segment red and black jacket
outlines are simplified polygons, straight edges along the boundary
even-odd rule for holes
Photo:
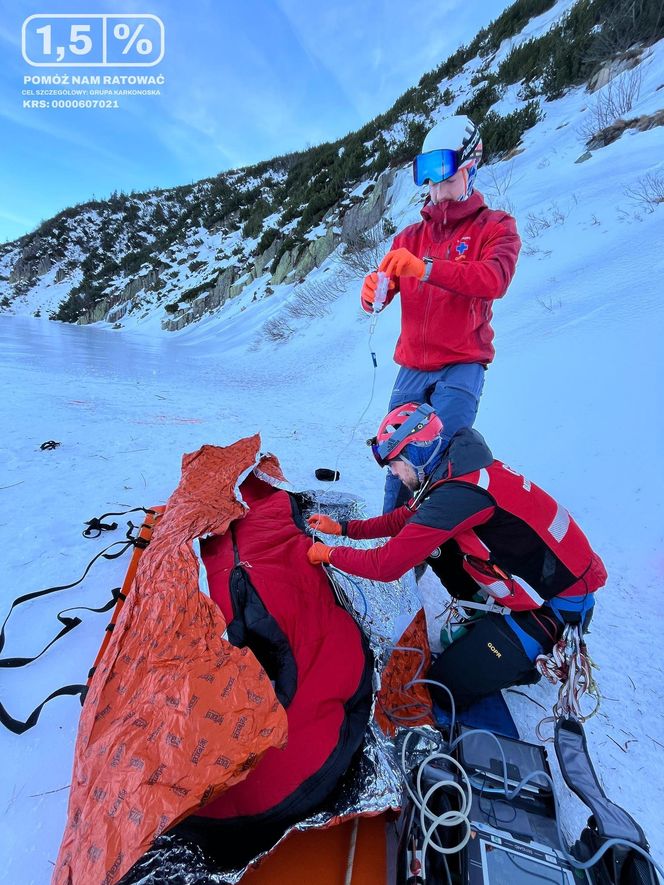
[[[416,505],[412,502],[391,513],[372,519],[347,522],[344,532],[352,539],[390,537],[386,544],[369,551],[337,546],[331,553],[331,564],[349,573],[380,581],[394,581],[411,568],[445,548],[448,553],[452,548],[461,560],[464,572],[502,605],[516,612],[534,610],[554,600],[563,601],[583,600],[606,583],[606,570],[572,516],[541,488],[493,457],[481,435],[473,429],[463,429],[454,436],[426,491]]]

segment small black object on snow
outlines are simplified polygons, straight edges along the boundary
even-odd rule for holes
[[[326,468],[319,468],[315,470],[315,475],[318,480],[332,482],[340,480],[340,475],[339,471],[333,470]]]
[[[45,450],[52,450],[60,446],[62,443],[52,440],[48,440],[40,445],[40,450],[44,451]]]

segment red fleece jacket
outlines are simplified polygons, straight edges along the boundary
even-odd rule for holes
[[[427,200],[421,212],[424,221],[409,226],[395,237],[391,249],[404,247],[420,258],[430,257],[434,260],[429,278],[425,284],[413,277],[397,277],[395,290],[390,292],[388,303],[400,291],[402,304],[401,332],[393,358],[400,365],[424,371],[433,371],[449,364],[479,362],[486,365],[492,361],[495,351],[492,343],[494,335],[491,325],[493,301],[505,294],[514,274],[521,245],[514,219],[507,213],[489,209],[477,190],[468,200],[460,202],[449,201],[436,205]]]

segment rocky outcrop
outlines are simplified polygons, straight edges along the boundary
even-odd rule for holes
[[[335,226],[335,220],[340,213],[340,206],[332,207],[322,220],[328,225],[325,233],[317,239],[302,243],[283,253],[271,276],[270,285],[277,285],[292,278],[294,282],[302,279],[323,263],[346,236],[370,229],[383,218],[387,203],[387,195],[395,174],[393,170],[387,169],[381,174],[372,190],[358,203],[347,209],[340,227]],[[220,274],[214,286],[207,292],[201,294],[162,321],[162,328],[167,331],[176,331],[197,320],[206,313],[212,312],[228,300],[238,296],[248,283],[264,274],[278,252],[284,240],[277,238],[266,251],[256,258],[252,267],[237,278],[233,277],[234,269],[229,269]]]
[[[385,169],[379,176],[372,192],[364,197],[361,202],[351,207],[345,214],[343,218],[341,235],[344,240],[357,235],[360,232],[368,230],[379,222],[383,217],[386,207],[388,191],[394,180],[395,172],[391,169]]]
[[[9,276],[9,284],[15,285],[27,282],[33,282],[35,278],[43,275],[49,271],[53,263],[49,255],[47,254],[38,255],[39,248],[37,244],[31,244],[31,248],[26,248],[14,265]]]
[[[282,241],[280,238],[276,238],[268,248],[260,255],[256,259],[251,272],[253,277],[255,279],[262,275],[274,259]]]
[[[221,272],[211,287],[203,291],[177,311],[164,319],[161,324],[162,328],[167,331],[176,331],[195,321],[205,314],[212,312],[217,309],[237,292],[233,293],[233,287],[236,272],[234,267],[230,267]]]
[[[664,126],[664,110],[659,110],[653,114],[627,120],[622,119],[618,120],[596,133],[587,143],[587,148],[592,151],[610,144],[617,140],[628,129],[635,129],[639,131],[645,131],[660,126]]]
[[[635,48],[626,53],[621,58],[612,60],[601,67],[590,79],[587,86],[587,90],[592,93],[605,86],[614,79],[621,74],[636,67],[641,60],[641,49]]]
[[[79,326],[100,321],[115,322],[127,313],[140,292],[157,289],[160,284],[160,277],[158,271],[151,269],[132,278],[123,286],[99,301],[78,320]]]

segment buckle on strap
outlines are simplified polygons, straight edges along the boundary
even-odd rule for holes
[[[110,523],[102,523],[101,518],[94,517],[84,524],[88,527],[83,530],[83,536],[87,538],[97,538],[101,535],[102,531],[113,531],[117,529],[118,525],[116,522]]]
[[[140,537],[141,526],[133,524],[130,519],[128,521],[128,529],[126,533],[126,537],[130,544],[139,549],[143,549],[147,548],[149,544],[149,540]]]

